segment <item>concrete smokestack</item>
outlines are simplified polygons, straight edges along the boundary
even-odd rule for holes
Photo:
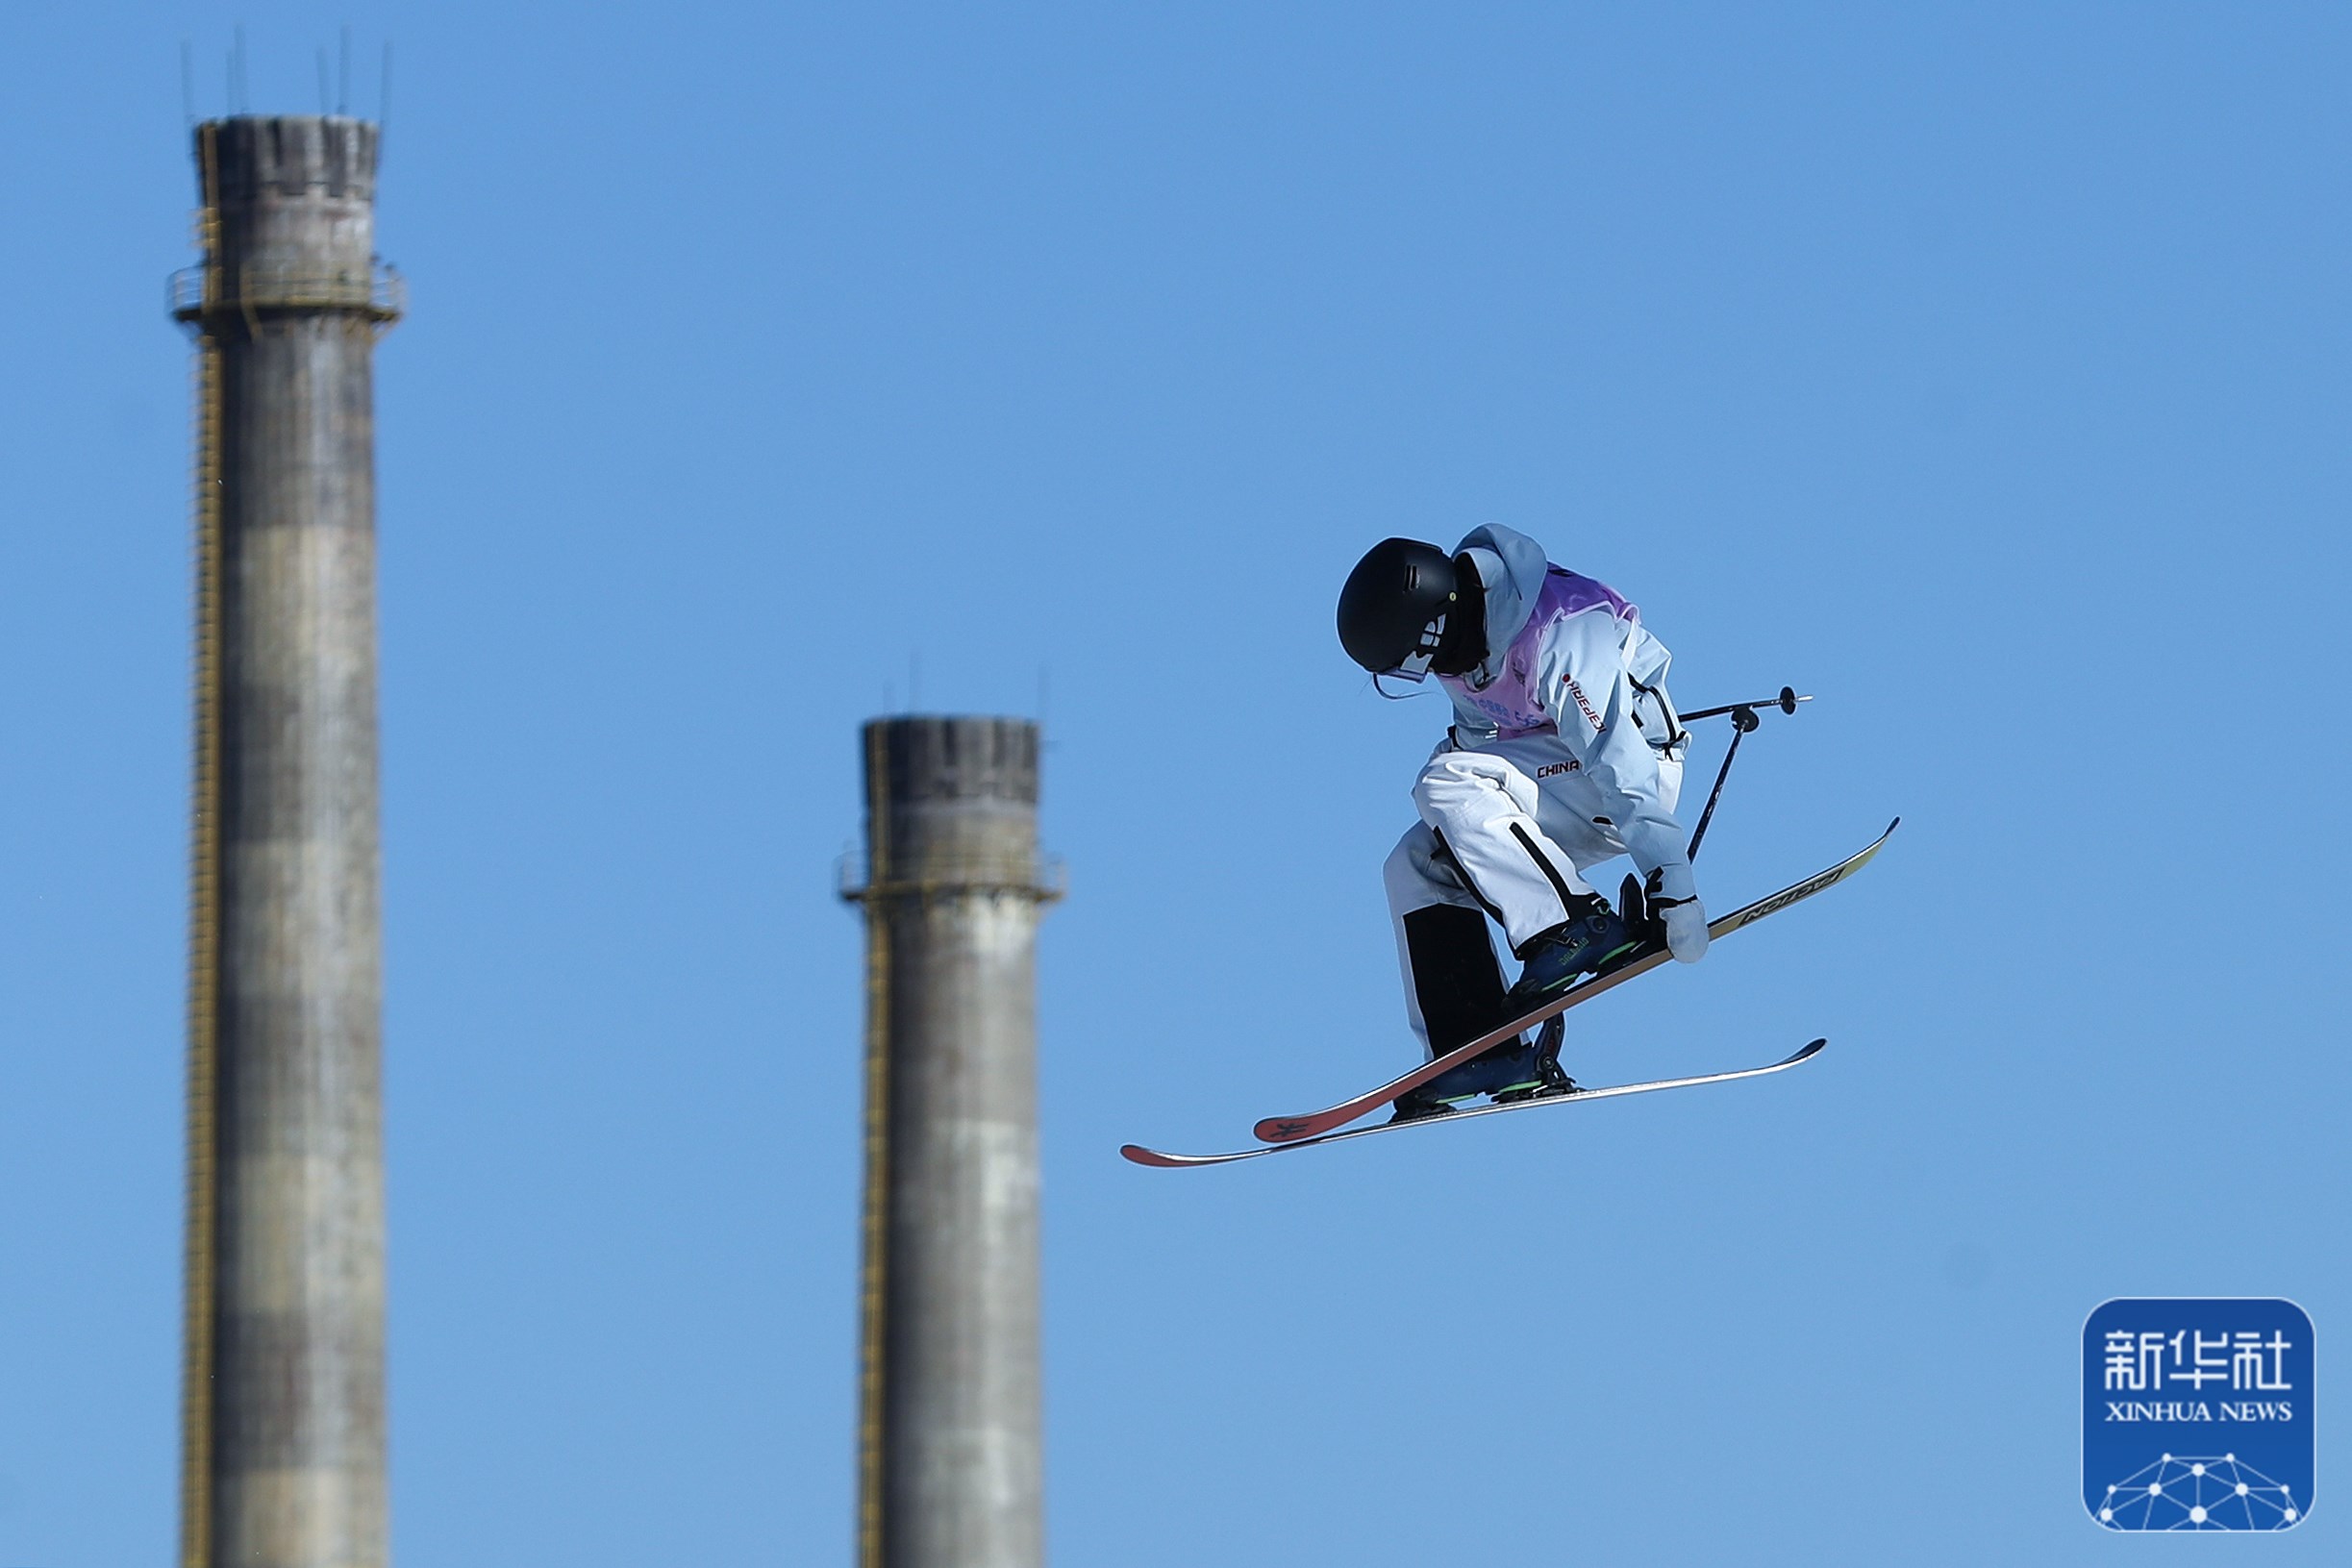
[[[1043,1558],[1034,952],[1039,906],[1056,895],[1042,881],[1038,844],[1038,733],[1036,724],[1008,718],[907,716],[864,726],[868,884],[850,895],[863,904],[869,933],[860,1504],[860,1568],[1038,1568]]]
[[[371,347],[399,310],[372,248],[377,127],[346,117],[230,117],[196,128],[202,264],[173,279],[173,311],[197,338],[197,569],[194,841],[189,1015],[189,1157],[181,1559],[186,1568],[379,1568],[387,1559],[383,1222],[379,1079],[381,997]]]

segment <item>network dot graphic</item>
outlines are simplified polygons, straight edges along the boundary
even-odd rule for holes
[[[2108,1486],[2097,1516],[2101,1523],[2118,1531],[2265,1531],[2287,1528],[2301,1518],[2301,1509],[2288,1488],[2230,1455],[2195,1458],[2165,1454],[2159,1460]]]

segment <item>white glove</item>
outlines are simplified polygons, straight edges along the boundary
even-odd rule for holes
[[[1685,963],[1697,962],[1706,953],[1710,940],[1706,911],[1697,897],[1693,895],[1670,902],[1651,902],[1650,910],[1664,924],[1668,947],[1674,958]]]

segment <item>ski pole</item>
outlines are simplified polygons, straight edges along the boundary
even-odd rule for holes
[[[1694,860],[1709,826],[1740,742],[1744,735],[1759,727],[1761,721],[1751,705],[1734,705],[1726,709],[1732,716],[1735,734],[1687,851],[1687,860]],[[1795,695],[1788,688],[1784,688],[1787,711],[1793,711]]]
[[[1814,700],[1811,694],[1797,694],[1790,686],[1784,686],[1776,697],[1746,703],[1720,706],[1679,715],[1685,722],[1735,713],[1745,710],[1752,714],[1755,709],[1767,707],[1777,707],[1786,713],[1793,715],[1799,703]]]
[[[1785,685],[1776,697],[1752,703],[1739,703],[1703,709],[1680,716],[1686,721],[1728,714],[1733,720],[1735,734],[1721,765],[1706,805],[1687,850],[1687,859],[1694,859],[1711,821],[1741,739],[1761,723],[1756,709],[1776,706],[1785,713],[1793,715],[1799,703],[1813,700],[1811,694],[1800,695],[1790,686]]]

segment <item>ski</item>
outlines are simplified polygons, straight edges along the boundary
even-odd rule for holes
[[[1495,1104],[1411,1120],[1351,1129],[1224,1154],[1188,1155],[1163,1152],[1133,1144],[1123,1145],[1119,1153],[1129,1161],[1151,1168],[1181,1169],[1222,1164],[1387,1132],[1436,1125],[1446,1125],[1493,1114],[1590,1102],[1603,1099],[1753,1078],[1780,1072],[1809,1060],[1824,1050],[1826,1039],[1817,1037],[1782,1060],[1763,1065],[1704,1075],[1580,1089],[1548,1097]]]
[[[1318,1137],[1392,1101],[1499,1043],[1669,960],[1670,956],[1662,944],[1645,948],[1626,963],[1579,983],[1536,1010],[1433,1059],[1380,1087],[1323,1110],[1293,1116],[1269,1117],[1257,1123],[1253,1133],[1264,1142],[1280,1145]],[[1899,825],[1899,817],[1870,845],[1833,866],[1710,923],[1710,940],[1718,939],[1846,880],[1874,858]]]

